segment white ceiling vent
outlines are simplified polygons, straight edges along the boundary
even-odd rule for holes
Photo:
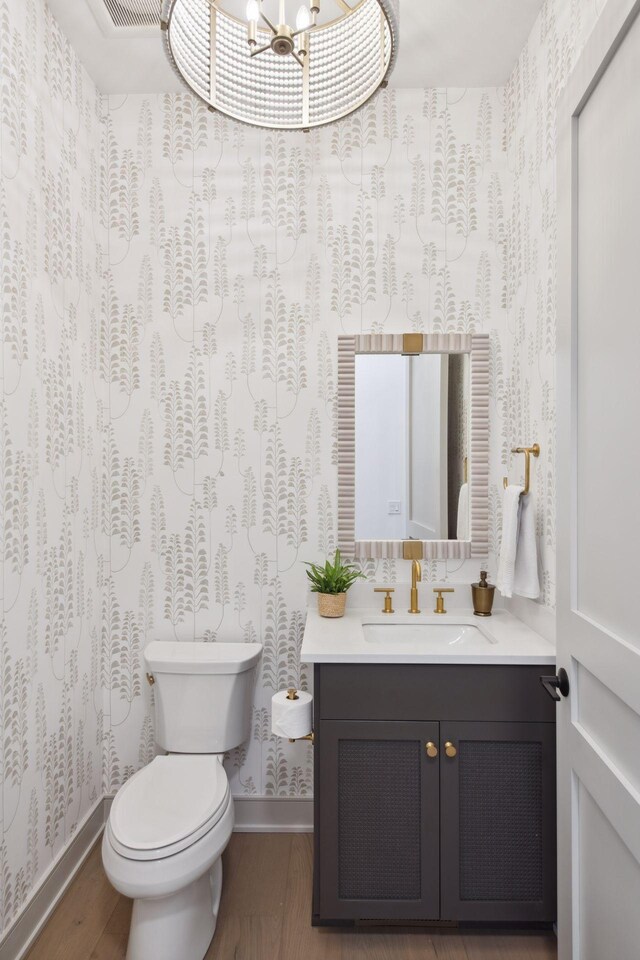
[[[114,26],[119,27],[147,27],[160,26],[161,0],[103,0]]]

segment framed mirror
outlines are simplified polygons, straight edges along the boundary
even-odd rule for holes
[[[488,555],[489,361],[488,335],[446,334],[371,334],[338,338],[338,538],[341,551],[348,556],[363,559],[403,558],[459,559]]]

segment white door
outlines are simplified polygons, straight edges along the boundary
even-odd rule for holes
[[[407,534],[410,538],[423,540],[448,539],[447,486],[447,457],[448,435],[447,411],[448,401],[448,354],[421,354],[409,358],[408,411],[408,455],[409,461]]]
[[[559,249],[558,404],[558,666],[568,669],[570,694],[558,704],[559,960],[638,960],[640,954],[640,21],[638,0],[609,0],[559,103],[558,232]]]

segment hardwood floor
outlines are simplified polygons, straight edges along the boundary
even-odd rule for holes
[[[234,834],[224,857],[224,886],[217,932],[205,960],[556,960],[556,940],[551,933],[500,933],[482,934],[420,928],[331,929],[311,927],[312,836],[305,834]],[[98,843],[28,955],[27,960],[124,960],[132,902],[114,892],[103,872]]]

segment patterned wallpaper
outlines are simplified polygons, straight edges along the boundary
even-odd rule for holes
[[[504,356],[497,383],[497,424],[503,441],[502,459],[507,463],[510,444],[540,442],[541,454],[532,469],[532,489],[537,500],[537,527],[541,564],[541,603],[555,609],[555,441],[556,239],[556,106],[558,97],[605,4],[605,0],[546,0],[505,90],[506,144],[508,163],[506,215],[504,229],[507,283],[505,301],[507,324],[504,340]],[[521,457],[513,458],[511,472],[514,477],[522,470]]]
[[[148,638],[261,639],[266,651],[254,702],[251,740],[231,756],[227,765],[236,795],[309,796],[312,758],[308,745],[283,743],[270,737],[271,692],[289,683],[310,684],[298,661],[307,598],[302,560],[322,557],[334,547],[336,526],[336,337],[341,333],[408,330],[489,332],[492,336],[491,571],[499,541],[501,480],[511,443],[537,438],[544,449],[535,471],[545,604],[554,606],[554,396],[555,280],[554,105],[568,72],[598,15],[595,0],[548,0],[506,90],[389,90],[348,122],[307,135],[274,135],[227,123],[186,95],[115,98],[101,102],[42,0],[0,0],[1,108],[3,605],[0,669],[0,757],[1,767],[0,926],[6,926],[93,803],[153,756],[150,692],[140,654]],[[468,583],[477,576],[477,563],[426,563],[426,578]],[[377,580],[396,580],[392,561],[365,567]]]
[[[255,697],[251,740],[233,754],[228,765],[235,794],[306,797],[312,790],[312,757],[308,744],[288,744],[270,736],[270,700],[275,689],[311,683],[298,662],[308,593],[302,561],[322,558],[335,547],[337,485],[334,413],[338,334],[383,331],[492,332],[496,365],[505,324],[503,92],[495,90],[389,91],[349,121],[311,134],[276,135],[232,124],[209,112],[188,95],[110,98],[103,146],[109,185],[109,264],[99,316],[97,353],[109,398],[103,473],[112,492],[106,527],[111,568],[105,608],[110,626],[107,662],[128,664],[110,675],[110,786],[115,789],[124,773],[153,755],[150,692],[142,677],[138,653],[149,637],[210,640],[261,639],[266,647]],[[474,579],[477,562],[461,570],[459,562],[426,564],[428,579]],[[392,561],[367,564],[367,573],[380,580],[396,579]]]
[[[99,484],[101,388],[93,369],[90,342],[101,285],[99,232],[100,100],[48,10],[39,0],[0,0],[0,204],[2,361],[1,451],[2,617],[0,633],[0,931],[5,928],[102,792],[101,580],[99,515],[101,507]]]

